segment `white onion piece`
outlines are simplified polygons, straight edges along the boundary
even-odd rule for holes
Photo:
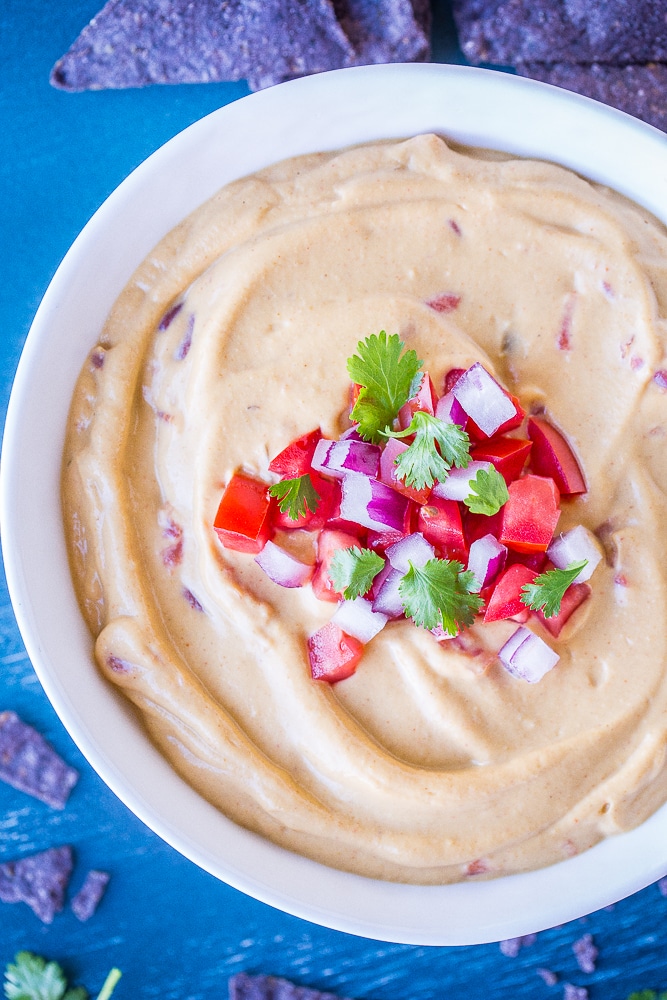
[[[560,659],[559,655],[539,637],[524,626],[520,626],[500,650],[498,656],[503,665],[512,676],[530,683],[535,683],[540,681],[548,671],[552,669]]]
[[[450,391],[440,398],[436,405],[435,412],[435,416],[446,423],[453,423],[465,428],[468,418],[466,413],[452,391]]]
[[[490,533],[476,540],[470,545],[468,564],[467,568],[472,572],[475,578],[475,590],[480,591],[494,580],[504,567],[508,549]]]
[[[312,465],[315,470],[321,472],[338,479],[349,473],[356,473],[372,477],[377,477],[380,460],[380,447],[360,440],[349,438],[341,441],[330,442],[328,447],[319,454],[316,449]]]
[[[269,540],[261,551],[255,558],[255,562],[260,566],[273,582],[287,588],[295,588],[303,586],[310,581],[313,575],[314,567],[303,563],[295,558],[284,549]]]
[[[384,627],[388,619],[388,615],[374,611],[371,602],[359,595],[356,599],[343,601],[339,606],[332,619],[344,632],[356,638],[363,643],[367,643],[377,635]]]
[[[342,480],[342,496],[340,510],[341,518],[358,524],[373,530],[382,531],[387,529],[403,532],[409,502],[407,498],[383,483],[360,474],[351,473],[344,476]]]
[[[386,549],[386,557],[393,568],[404,574],[410,569],[410,564],[416,567],[422,567],[435,556],[435,549],[424,537],[420,532],[415,532],[406,536]]]
[[[373,611],[381,613],[392,619],[396,619],[404,615],[404,609],[402,601],[399,594],[399,586],[404,574],[397,570],[391,569],[378,591],[377,595],[373,601],[372,606]]]
[[[435,484],[432,491],[433,495],[442,498],[461,502],[471,495],[470,483],[481,469],[488,471],[493,467],[490,462],[471,461],[466,469],[453,468],[448,474],[444,481]]]
[[[559,569],[566,569],[574,563],[587,559],[587,564],[577,576],[573,582],[579,583],[588,580],[591,576],[603,557],[602,547],[593,533],[581,524],[554,539],[547,550],[547,554],[552,563]]]
[[[504,423],[516,415],[515,405],[501,386],[478,361],[461,376],[452,388],[452,392],[464,410],[483,432],[489,436],[493,435]]]

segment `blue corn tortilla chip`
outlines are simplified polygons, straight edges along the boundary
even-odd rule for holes
[[[46,925],[52,922],[55,914],[62,911],[67,887],[73,867],[72,847],[66,845],[21,858],[17,860],[0,864],[0,900],[7,903],[25,902]]]
[[[667,64],[630,65],[621,67],[597,64],[587,66],[562,63],[554,65],[531,63],[517,65],[517,73],[590,97],[627,113],[667,132]]]
[[[12,786],[37,798],[54,808],[63,809],[70,793],[78,778],[78,772],[67,765],[36,730],[21,720],[17,714],[11,711],[0,712],[0,778]]]
[[[264,975],[249,975],[245,973],[238,973],[229,979],[229,1000],[341,1000],[336,995],[311,988],[297,985],[285,979]]]
[[[82,886],[71,901],[71,908],[77,918],[83,922],[87,921],[95,912],[106,889],[110,876],[107,872],[96,870],[90,870],[87,875]]]
[[[667,60],[667,21],[663,0],[607,0],[603,3],[589,0],[453,0],[453,12],[463,53],[470,62],[514,66],[519,63],[538,62],[603,63],[621,65]]]
[[[203,83],[248,79],[253,90],[287,77],[333,69],[353,52],[336,18],[331,0],[271,0],[229,0],[224,5],[215,0],[109,0],[51,71],[51,84],[70,91],[140,87],[156,83]]]
[[[342,67],[369,63],[428,59],[430,52],[430,6],[427,0],[229,0],[221,5],[218,0],[109,0],[51,71],[50,81],[54,87],[70,91],[140,87],[152,84],[203,83],[247,79],[251,90],[258,90],[288,79]]]

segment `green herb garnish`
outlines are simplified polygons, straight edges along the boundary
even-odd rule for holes
[[[472,591],[476,584],[474,573],[463,569],[462,564],[455,560],[433,558],[422,567],[414,567],[410,562],[410,568],[399,584],[399,593],[406,613],[417,625],[430,630],[440,625],[451,636],[457,635],[461,628],[470,626],[483,605],[482,599]]]
[[[509,495],[506,483],[503,476],[492,466],[489,470],[480,469],[470,484],[471,494],[463,501],[471,512],[491,516],[497,513],[509,499]]]
[[[432,487],[436,481],[443,481],[452,467],[466,468],[470,461],[470,441],[468,435],[459,425],[447,423],[427,412],[416,411],[408,428],[402,431],[394,432],[386,430],[383,435],[387,437],[403,438],[414,435],[414,440],[403,453],[399,455],[395,462],[397,478],[404,480],[406,486],[421,489]]]
[[[84,987],[67,988],[67,981],[63,970],[59,964],[54,961],[49,961],[28,951],[20,951],[15,957],[14,963],[9,963],[5,971],[4,994],[7,1000],[88,1000],[89,994]],[[120,969],[111,969],[96,1000],[109,1000],[118,981],[121,977]]]
[[[319,505],[320,497],[313,485],[310,475],[307,473],[303,476],[291,479],[285,479],[269,487],[269,494],[279,500],[279,508],[281,513],[287,513],[291,520],[297,521],[299,517],[306,515],[308,511],[315,513]]]
[[[525,584],[522,589],[521,601],[529,608],[533,610],[543,610],[545,618],[553,617],[560,612],[561,602],[565,592],[587,564],[588,560],[583,560],[564,569],[552,569],[536,577],[532,584]]]
[[[413,349],[401,354],[405,346],[396,333],[388,337],[384,330],[378,335],[372,335],[357,345],[357,353],[348,359],[347,368],[350,376],[361,388],[350,418],[358,424],[358,432],[362,438],[377,444],[382,440],[381,432],[392,425],[400,409],[420,388],[422,376],[420,370],[422,363]]]
[[[337,592],[342,594],[346,600],[351,600],[357,597],[365,595],[370,589],[375,578],[385,565],[384,559],[377,553],[370,549],[352,547],[345,549],[340,549],[335,552],[331,562],[329,570],[331,579]]]

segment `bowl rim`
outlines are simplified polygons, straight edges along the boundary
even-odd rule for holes
[[[147,158],[110,194],[73,243],[43,296],[21,355],[8,405],[0,466],[0,522],[8,588],[21,635],[40,682],[66,729],[96,772],[135,815],[181,854],[232,887],[290,914],[330,928],[383,941],[424,945],[472,945],[521,936],[580,917],[641,889],[667,873],[667,804],[634,831],[610,837],[581,855],[534,872],[443,886],[419,886],[382,882],[331,869],[287,851],[230,822],[188,786],[155,750],[122,696],[91,669],[91,642],[71,587],[62,585],[61,572],[66,553],[60,514],[59,485],[64,423],[73,385],[96,333],[84,341],[83,325],[96,331],[133,270],[164,234],[225,183],[288,156],[434,131],[461,142],[554,161],[625,194],[667,223],[667,194],[660,183],[667,165],[667,135],[607,106],[554,87],[498,71],[432,64],[393,64],[334,71],[286,83],[232,102],[194,123]],[[100,260],[104,261],[105,287],[91,295]],[[76,337],[66,337],[73,316],[79,325]],[[40,553],[49,552],[45,573]]]

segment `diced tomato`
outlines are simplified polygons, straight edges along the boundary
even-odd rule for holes
[[[520,426],[525,417],[525,412],[522,407],[518,398],[511,394],[506,392],[506,394],[513,404],[515,409],[515,414],[497,428],[494,435],[501,435]],[[469,418],[466,429],[470,437],[477,441],[488,441],[490,437],[481,430],[473,420]]]
[[[546,551],[551,540],[560,515],[559,504],[559,490],[551,478],[529,474],[510,483],[508,487],[509,499],[501,510],[501,528],[498,540],[509,548],[521,552]]]
[[[453,368],[446,373],[443,386],[443,395],[444,395],[451,391],[453,387],[461,376],[465,373],[466,369],[460,368]]]
[[[489,598],[484,616],[484,621],[488,622],[511,618],[527,611],[527,607],[521,600],[522,587],[533,582],[538,573],[519,563],[516,563],[508,568],[499,578],[495,585]]]
[[[284,530],[304,529],[310,531],[321,530],[340,505],[341,490],[338,482],[328,479],[314,472],[310,472],[311,482],[320,499],[315,512],[309,510],[294,521],[287,512],[281,514],[277,498],[272,501],[273,512],[272,516],[275,527]]]
[[[267,484],[242,473],[234,473],[223,493],[214,522],[214,528],[223,545],[227,548],[239,551],[256,554],[262,550],[272,531],[270,512],[271,507]]]
[[[465,510],[463,519],[465,543],[468,548],[472,545],[472,543],[490,533],[495,537],[499,538],[502,520],[502,512],[489,516],[482,514],[476,514]]]
[[[417,528],[434,547],[442,552],[445,557],[456,559],[467,562],[467,548],[464,536],[460,509],[459,504],[455,501],[432,496],[427,503],[419,508]]]
[[[531,456],[531,467],[535,474],[552,477],[562,494],[580,494],[586,492],[587,487],[579,464],[569,444],[563,435],[544,418],[532,417],[528,420],[527,433],[533,444]]]
[[[507,565],[516,563],[520,563],[539,573],[545,569],[548,559],[545,551],[525,552],[509,551]]]
[[[406,486],[396,475],[395,460],[408,448],[408,444],[395,438],[389,438],[383,450],[380,458],[379,477],[380,481],[419,504],[425,503],[429,499],[431,488],[426,488],[419,490],[413,487]]]
[[[389,530],[385,532],[369,530],[367,538],[367,546],[380,554],[384,555],[387,548],[404,538],[407,533],[397,532]]]
[[[399,411],[398,418],[401,429],[407,429],[412,421],[413,416],[415,412],[420,411],[434,415],[437,401],[437,395],[431,376],[425,372],[419,389],[415,396],[410,399]]]
[[[336,591],[329,573],[331,562],[336,551],[352,547],[361,548],[359,540],[355,535],[341,531],[324,529],[319,535],[317,545],[317,563],[315,572],[312,579],[312,588],[315,595],[320,601],[339,602],[343,595]]]
[[[363,643],[342,631],[336,623],[329,622],[308,638],[308,652],[312,679],[334,683],[349,677],[355,672],[363,652]]]
[[[471,459],[477,461],[487,461],[492,463],[495,468],[504,478],[508,484],[519,477],[531,452],[532,441],[518,438],[494,437],[476,445],[471,450]]]
[[[564,626],[571,616],[588,598],[592,591],[590,586],[586,583],[573,583],[565,592],[561,601],[561,606],[558,614],[549,618],[545,617],[543,611],[534,612],[544,626],[554,637],[558,637]]]
[[[309,472],[313,456],[317,444],[323,435],[319,428],[304,435],[293,441],[270,462],[268,469],[285,479],[298,478]]]

